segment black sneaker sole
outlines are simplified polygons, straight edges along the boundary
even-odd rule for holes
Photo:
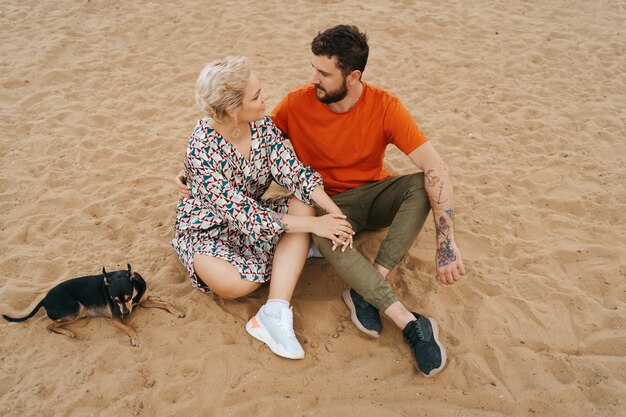
[[[426,317],[430,321],[433,332],[433,337],[441,352],[441,359],[442,359],[440,367],[432,369],[429,374],[421,373],[427,378],[431,378],[439,373],[445,368],[447,359],[446,350],[442,343],[440,342],[439,337],[439,328],[437,322],[433,319]]]
[[[373,330],[370,330],[364,327],[358,319],[356,312],[356,308],[354,304],[350,295],[350,288],[343,293],[342,297],[344,301],[350,310],[351,312],[351,319],[354,325],[361,331],[369,336],[373,338],[379,338],[380,334]]]

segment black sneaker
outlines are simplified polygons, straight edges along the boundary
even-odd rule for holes
[[[409,345],[414,353],[418,368],[427,377],[431,377],[437,374],[445,367],[446,361],[446,352],[444,347],[438,339],[439,330],[436,321],[416,313],[412,313],[416,318],[416,320],[409,322],[402,331],[406,341]]]
[[[378,338],[382,330],[382,323],[379,312],[375,307],[368,303],[365,299],[352,289],[348,289],[343,294],[343,299],[351,311],[351,317],[352,321],[357,328],[371,337]]]

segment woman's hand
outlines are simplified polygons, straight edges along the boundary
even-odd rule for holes
[[[334,251],[337,247],[342,246],[342,252],[348,248],[352,248],[354,232],[352,229],[351,225],[346,219],[345,215],[336,213],[332,213],[315,218],[314,226],[312,232],[312,233],[320,237],[330,239],[333,243],[332,251]]]
[[[182,199],[191,197],[191,193],[189,188],[186,182],[185,174],[185,170],[181,170],[177,175],[175,181],[175,183],[178,189],[179,193],[179,199]]]

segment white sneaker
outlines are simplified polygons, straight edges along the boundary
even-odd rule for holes
[[[263,314],[261,308],[254,317],[251,318],[246,325],[246,331],[255,338],[265,343],[272,351],[279,356],[291,359],[300,359],[304,358],[304,351],[296,338],[293,328],[293,314],[291,308],[287,308],[281,309],[281,319]]]

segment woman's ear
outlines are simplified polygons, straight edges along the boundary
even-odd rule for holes
[[[228,115],[230,119],[236,122],[238,119],[238,115],[241,108],[241,106],[237,107],[232,109],[226,110],[226,114]]]

